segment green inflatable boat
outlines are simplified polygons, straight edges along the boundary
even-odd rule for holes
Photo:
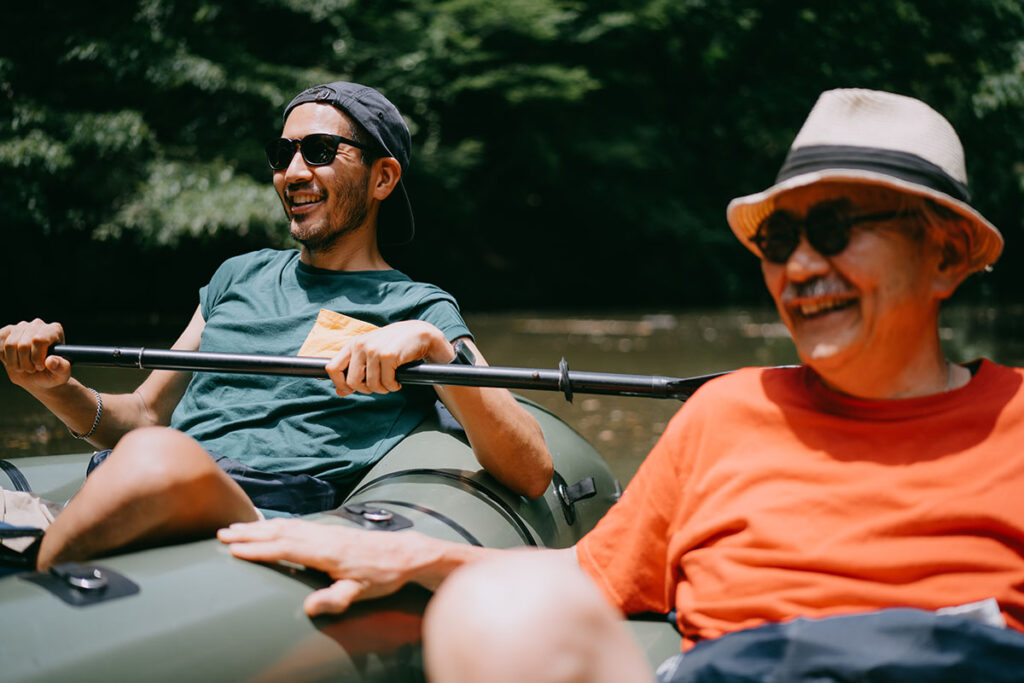
[[[430,593],[411,586],[388,598],[360,603],[340,617],[309,619],[302,610],[303,599],[315,588],[329,584],[327,577],[317,572],[251,563],[233,558],[222,544],[212,539],[110,556],[79,565],[63,565],[58,572],[12,572],[0,579],[0,680],[5,681],[375,681],[421,681],[420,635],[421,615]],[[442,539],[491,547],[568,547],[588,531],[616,500],[621,489],[597,452],[579,435],[553,415],[534,404],[521,401],[541,425],[554,460],[555,478],[543,497],[532,501],[511,493],[481,470],[463,435],[429,419],[372,468],[339,509],[307,517],[325,524],[338,524],[393,531],[412,529]],[[67,500],[81,485],[90,454],[0,459],[0,488],[30,490],[50,500]],[[629,623],[654,665],[679,651],[680,636],[665,619]]]

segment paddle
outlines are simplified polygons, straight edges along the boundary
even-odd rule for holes
[[[590,372],[570,371],[564,358],[556,370],[507,367],[490,367],[417,363],[397,368],[396,377],[402,384],[472,386],[559,391],[570,401],[575,393],[686,399],[704,383],[725,373],[717,373],[687,378]],[[139,347],[121,347],[53,345],[48,352],[78,364],[145,369],[158,369],[250,374],[295,375],[327,378],[325,358],[148,349]]]

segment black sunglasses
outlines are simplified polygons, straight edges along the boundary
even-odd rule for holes
[[[801,232],[805,235],[810,246],[823,256],[832,256],[840,253],[848,246],[852,227],[859,223],[884,221],[916,215],[915,211],[892,211],[856,216],[849,215],[849,201],[829,201],[811,206],[803,220],[788,210],[776,210],[761,221],[755,234],[751,239],[766,260],[778,264],[785,264],[800,243]]]
[[[299,139],[278,138],[265,144],[265,149],[269,166],[275,171],[284,170],[290,165],[297,147],[304,161],[311,166],[321,166],[330,164],[336,156],[338,147],[342,143],[364,150],[366,145],[342,136],[323,133],[314,133]]]

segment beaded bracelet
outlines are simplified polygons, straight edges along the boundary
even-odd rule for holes
[[[100,393],[96,390],[92,388],[88,389],[95,394],[97,402],[97,409],[93,424],[87,433],[83,434],[79,434],[70,428],[68,428],[71,435],[75,438],[85,440],[92,436],[95,432],[99,424],[102,415],[103,407],[102,399]]]

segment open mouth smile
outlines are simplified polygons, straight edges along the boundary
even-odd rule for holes
[[[859,299],[856,292],[847,283],[836,277],[824,277],[802,282],[792,282],[788,284],[782,294],[783,303],[793,316],[805,319],[819,318],[831,313],[849,308],[855,305]]]
[[[856,302],[856,298],[847,296],[845,297],[829,297],[794,303],[790,303],[790,310],[804,318],[813,318],[820,317],[831,312],[845,309],[853,306]]]
[[[319,192],[307,190],[300,190],[286,193],[287,202],[290,210],[294,213],[303,213],[311,209],[316,205],[323,202],[325,198],[324,194]]]

